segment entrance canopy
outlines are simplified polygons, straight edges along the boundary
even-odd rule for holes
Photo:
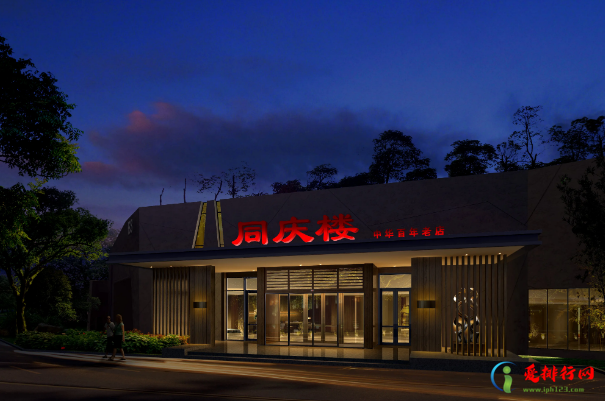
[[[271,246],[260,248],[228,249],[191,249],[151,252],[114,253],[109,256],[109,263],[151,268],[163,268],[181,266],[199,266],[210,265],[215,266],[217,273],[255,271],[257,267],[268,267],[330,265],[372,263],[378,267],[411,266],[411,258],[424,257],[439,257],[485,255],[510,255],[525,247],[531,248],[541,244],[538,238],[541,231],[524,231],[446,236],[439,238],[394,240],[386,242],[367,242],[285,246]]]

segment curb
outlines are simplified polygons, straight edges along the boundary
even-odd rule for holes
[[[8,345],[18,349],[22,351],[24,351],[25,350],[21,347],[15,344],[0,338],[0,342],[4,343]]]

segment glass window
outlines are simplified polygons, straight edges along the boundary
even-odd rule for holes
[[[546,339],[547,333],[547,290],[529,290],[529,317],[530,321],[529,332],[529,348],[547,348],[547,343]]]
[[[589,336],[589,289],[570,289],[569,292],[568,329],[569,336],[568,345],[570,350],[588,350]]]
[[[227,290],[243,290],[243,278],[227,278]]]
[[[380,274],[380,288],[411,288],[411,274]]]
[[[568,327],[567,322],[567,289],[548,289],[548,340],[547,344],[549,349],[566,349],[568,337],[567,332]]]
[[[596,319],[596,316],[593,315],[591,320],[590,337],[590,351],[605,351],[605,327],[601,319]],[[592,289],[590,291],[590,305],[602,305],[604,300],[602,295],[600,295],[596,290]]]
[[[359,294],[345,293],[343,296],[343,312],[342,323],[343,333],[342,337],[344,345],[345,344],[363,347],[364,339],[364,294]]]
[[[227,340],[244,340],[244,291],[227,291]]]
[[[257,278],[246,278],[246,290],[249,291],[256,291],[257,289]]]

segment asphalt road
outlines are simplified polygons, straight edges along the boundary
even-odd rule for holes
[[[584,387],[585,393],[527,394],[514,385],[527,385],[523,376],[513,375],[513,394],[506,394],[494,388],[488,374],[365,368],[349,368],[325,366],[192,360],[169,360],[158,358],[130,358],[125,362],[109,362],[96,355],[28,353],[19,352],[0,341],[0,400],[188,400],[193,399],[216,400],[386,400],[451,400],[484,399],[513,400],[602,400],[605,393],[605,376],[597,374],[594,380],[574,383],[570,387]]]

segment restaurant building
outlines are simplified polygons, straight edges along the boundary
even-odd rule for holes
[[[375,185],[138,208],[126,221],[110,255],[109,311],[122,314],[127,326],[151,333],[188,335],[192,344],[214,344],[219,341],[247,341],[266,346],[302,346],[375,348],[386,345],[408,347],[413,351],[427,351],[482,356],[506,356],[507,351],[518,355],[550,350],[604,351],[605,332],[592,326],[586,310],[594,295],[577,277],[581,270],[571,261],[578,244],[563,216],[563,207],[557,185],[565,174],[577,179],[591,161],[583,161],[533,170]]]

